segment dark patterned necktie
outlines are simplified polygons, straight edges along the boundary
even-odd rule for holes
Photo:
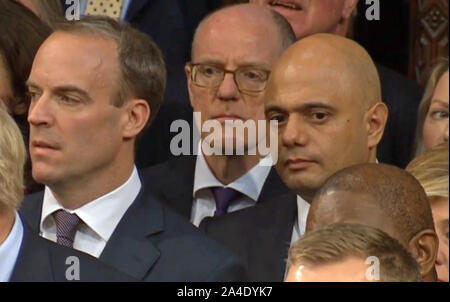
[[[233,200],[234,199],[241,193],[231,188],[217,187],[211,188],[212,191],[215,199],[216,205],[216,210],[214,216],[223,216],[223,215],[227,214],[229,205],[230,205]]]
[[[72,248],[75,235],[77,228],[81,221],[79,217],[75,214],[71,214],[63,210],[59,210],[53,214],[56,223],[57,235],[57,243],[64,246]]]

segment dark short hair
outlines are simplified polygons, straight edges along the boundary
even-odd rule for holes
[[[34,58],[39,48],[43,42],[51,33],[51,29],[45,24],[27,8],[20,3],[15,1],[8,1],[2,0],[0,3],[0,61],[2,58],[7,71],[11,77],[13,95],[13,106],[12,111],[13,115],[18,116],[26,115],[27,113],[30,101],[27,93],[26,82],[30,73]]]
[[[346,260],[352,257],[364,260],[371,256],[377,257],[380,265],[380,280],[376,281],[387,282],[417,282],[422,281],[420,267],[413,257],[409,253],[399,242],[380,230],[372,227],[355,224],[338,223],[325,226],[314,231],[308,232],[299,240],[293,244],[289,251],[288,265],[290,268],[301,264],[312,267],[335,263]]]
[[[87,16],[78,21],[65,22],[58,25],[55,30],[73,34],[82,34],[97,35],[105,38],[114,40],[117,44],[120,70],[121,74],[119,80],[119,90],[117,96],[111,100],[114,106],[121,107],[128,99],[132,98],[145,99],[151,108],[151,115],[147,126],[154,120],[163,102],[166,84],[166,68],[162,53],[158,47],[149,36],[141,32],[125,22],[119,22],[110,18],[98,16]]]

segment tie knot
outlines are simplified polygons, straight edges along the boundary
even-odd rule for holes
[[[231,188],[219,187],[213,187],[212,190],[215,199],[216,205],[216,209],[215,216],[222,216],[226,214],[228,210],[229,205],[230,205],[232,200],[236,198],[240,193],[237,191]]]
[[[57,243],[69,247],[73,247],[73,243],[77,227],[81,221],[79,217],[75,214],[71,214],[63,210],[57,210],[53,215],[55,220],[57,232]]]

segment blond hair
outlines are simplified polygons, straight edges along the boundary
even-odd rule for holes
[[[415,282],[422,281],[419,265],[403,246],[397,241],[382,231],[372,227],[357,224],[337,223],[328,225],[316,230],[308,232],[289,249],[288,268],[295,267],[299,265],[303,265],[313,267],[345,261],[351,257],[355,257],[364,261],[370,256],[374,256],[379,259],[380,267],[380,281],[385,282]]]
[[[407,166],[406,170],[416,177],[423,187],[428,197],[445,197],[449,198],[449,142],[438,145],[416,158]]]
[[[24,196],[24,167],[26,159],[26,150],[22,135],[18,127],[10,115],[6,112],[6,107],[0,99],[0,207],[4,207],[18,209]]]
[[[423,132],[424,123],[430,107],[436,86],[441,78],[449,69],[449,62],[448,58],[439,58],[436,63],[432,70],[428,81],[426,87],[424,95],[419,106],[418,120],[416,132],[416,148],[415,155],[418,156],[424,153],[425,151]]]

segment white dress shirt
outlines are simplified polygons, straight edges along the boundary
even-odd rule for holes
[[[212,194],[211,187],[225,187],[234,189],[242,194],[231,203],[228,209],[228,213],[255,205],[261,192],[266,179],[269,174],[271,169],[271,165],[262,165],[258,164],[242,176],[226,186],[221,183],[214,175],[207,163],[200,146],[199,152],[197,156],[194,179],[193,198],[193,204],[191,214],[191,222],[198,227],[201,221],[206,217],[211,217],[215,215],[216,205],[213,193]],[[272,162],[270,155],[263,159]]]
[[[132,173],[125,183],[113,191],[75,210],[67,210],[57,201],[50,188],[46,187],[44,195],[40,227],[41,236],[52,241],[56,242],[56,225],[52,214],[57,211],[62,209],[72,214],[76,214],[82,221],[77,230],[74,240],[73,248],[91,255],[97,258],[100,256],[109,239],[123,216],[138,195],[141,188],[141,182],[135,166]]]
[[[304,235],[306,227],[306,222],[310,207],[310,204],[303,199],[300,195],[297,195],[297,213],[295,223],[293,229],[291,241],[291,245],[298,240]]]
[[[10,279],[14,270],[15,265],[17,261],[20,250],[22,243],[24,231],[22,223],[20,218],[17,212],[15,214],[15,221],[12,229],[10,233],[4,242],[0,246],[0,282],[8,282]]]

